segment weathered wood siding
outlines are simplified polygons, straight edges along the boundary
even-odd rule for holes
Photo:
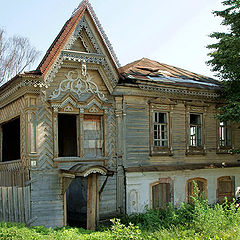
[[[111,217],[115,215],[117,210],[116,207],[117,202],[116,198],[117,194],[116,183],[116,174],[112,175],[114,176],[109,176],[106,184],[104,188],[104,189],[100,195],[99,200],[99,217],[100,221],[102,219]],[[100,190],[106,178],[106,176],[99,176],[99,190]]]
[[[49,170],[45,169],[44,171],[31,171],[31,181],[32,179],[31,188],[31,196],[32,218],[33,220],[32,225],[44,225],[50,227],[63,226],[63,195],[61,194],[60,181],[58,174],[58,171],[54,170]]]
[[[133,96],[125,96],[124,99],[126,116],[124,128],[126,133],[123,137],[126,147],[125,158],[125,167],[152,166],[156,165],[167,166],[176,166],[180,164],[201,164],[219,163],[227,161],[232,162],[236,160],[237,156],[225,153],[218,153],[218,136],[219,132],[218,127],[218,120],[214,117],[216,114],[216,104],[213,102],[208,102],[202,107],[200,102],[200,107],[194,106],[189,109],[184,100],[178,100],[176,104],[172,106],[171,110],[163,111],[171,113],[171,128],[170,133],[172,140],[172,150],[172,155],[161,155],[151,156],[150,147],[150,133],[151,129],[150,114],[152,114],[149,102],[152,98]],[[187,118],[191,112],[202,114],[203,118],[202,126],[203,132],[202,138],[204,149],[204,154],[195,154],[187,153],[187,147],[188,129]],[[239,147],[240,143],[240,131],[234,123],[232,126],[232,146]],[[161,106],[161,102],[154,105]]]
[[[149,112],[148,105],[144,102],[143,102],[141,98],[133,98],[126,102],[126,114],[125,119],[126,127],[125,125],[126,131],[126,136],[123,136],[125,142],[126,148],[126,156],[127,160],[126,163],[127,167],[141,164],[145,162],[149,157]]]
[[[28,224],[29,221],[31,217],[30,198],[30,188],[29,186],[27,187],[0,187],[0,221],[9,222],[19,222]]]

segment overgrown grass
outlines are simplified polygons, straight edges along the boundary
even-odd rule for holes
[[[182,204],[179,208],[175,208],[170,204],[166,209],[154,210],[148,210],[144,213],[126,216],[120,220],[116,219],[111,220],[112,226],[104,230],[95,232],[77,228],[71,228],[67,227],[55,229],[40,227],[36,227],[26,228],[23,224],[5,223],[0,223],[0,239],[17,239],[45,239],[67,239],[107,239],[159,239],[168,240],[181,239],[198,240],[202,239],[211,240],[240,239],[240,210],[235,209],[235,203],[225,203],[221,205],[217,204],[213,205],[209,205],[206,199],[196,197],[198,198],[193,198],[192,204]]]

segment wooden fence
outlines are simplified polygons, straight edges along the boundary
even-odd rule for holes
[[[27,223],[30,219],[30,188],[29,186],[27,187],[0,187],[0,221],[9,222],[18,222]]]

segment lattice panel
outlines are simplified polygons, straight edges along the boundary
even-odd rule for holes
[[[23,96],[22,98],[21,98],[6,106],[0,109],[0,123],[4,122],[5,121],[9,120],[14,117],[21,114],[20,113],[23,111],[25,104]]]
[[[52,168],[53,166],[53,138],[52,117],[52,113],[48,106],[43,106],[38,112],[38,142],[37,140],[39,147],[39,156],[38,167],[41,168]]]

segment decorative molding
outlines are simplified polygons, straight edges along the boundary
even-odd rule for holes
[[[53,80],[56,75],[61,67],[61,66],[63,63],[63,58],[60,56],[58,56],[44,78],[45,86],[46,88],[49,87],[51,82],[53,82]]]
[[[0,109],[0,123],[7,121],[15,117],[20,115],[23,111],[25,106],[25,101],[23,97],[15,101],[10,104],[9,104],[4,107]]]
[[[94,105],[100,109],[103,110],[107,110],[107,107],[102,106],[99,102],[94,99],[93,99],[88,103],[86,105],[82,104],[80,104],[74,101],[71,97],[67,97],[62,103],[52,103],[52,105],[51,105],[54,110],[54,112],[58,112],[58,109],[61,109],[65,107],[69,104],[70,104],[75,108],[76,108],[80,109],[80,113],[84,113],[84,109],[91,109]]]
[[[215,93],[207,92],[196,91],[186,90],[174,88],[170,88],[157,86],[143,85],[139,85],[139,88],[143,90],[150,91],[154,91],[166,93],[171,94],[178,94],[185,95],[198,96],[210,98],[215,98],[219,97],[219,94]]]
[[[90,175],[91,174],[92,174],[98,173],[105,176],[106,174],[107,173],[103,170],[99,168],[92,168],[88,170],[84,173],[84,175],[82,176],[86,177]]]
[[[52,100],[58,98],[62,92],[66,92],[68,91],[77,94],[78,98],[82,94],[87,93],[91,93],[95,94],[103,101],[107,101],[107,100],[104,94],[105,93],[100,92],[96,83],[92,81],[92,77],[88,74],[87,73],[85,77],[79,69],[75,71],[70,71],[65,75],[67,79],[62,80],[59,85],[58,89],[54,90],[52,94],[48,97]],[[74,77],[77,73],[77,77],[75,79]]]
[[[72,112],[73,111],[73,107],[71,106],[66,106],[64,109],[65,112]]]
[[[109,78],[114,88],[117,85],[118,79],[116,78],[115,77],[110,69],[110,68],[104,56],[105,55],[92,53],[91,54],[87,53],[80,53],[73,51],[67,50],[63,50],[61,54],[61,56],[63,59],[64,60],[74,61],[78,62],[85,61],[86,63],[101,64],[106,72],[107,77]]]
[[[0,98],[0,102],[3,102],[4,100],[10,96],[11,96],[21,88],[27,86],[39,87],[41,88],[45,86],[45,84],[40,80],[35,80],[23,79],[23,80],[5,92],[6,93],[1,94]]]
[[[92,106],[89,110],[90,113],[95,113],[99,112],[98,108],[95,107],[97,106]]]

